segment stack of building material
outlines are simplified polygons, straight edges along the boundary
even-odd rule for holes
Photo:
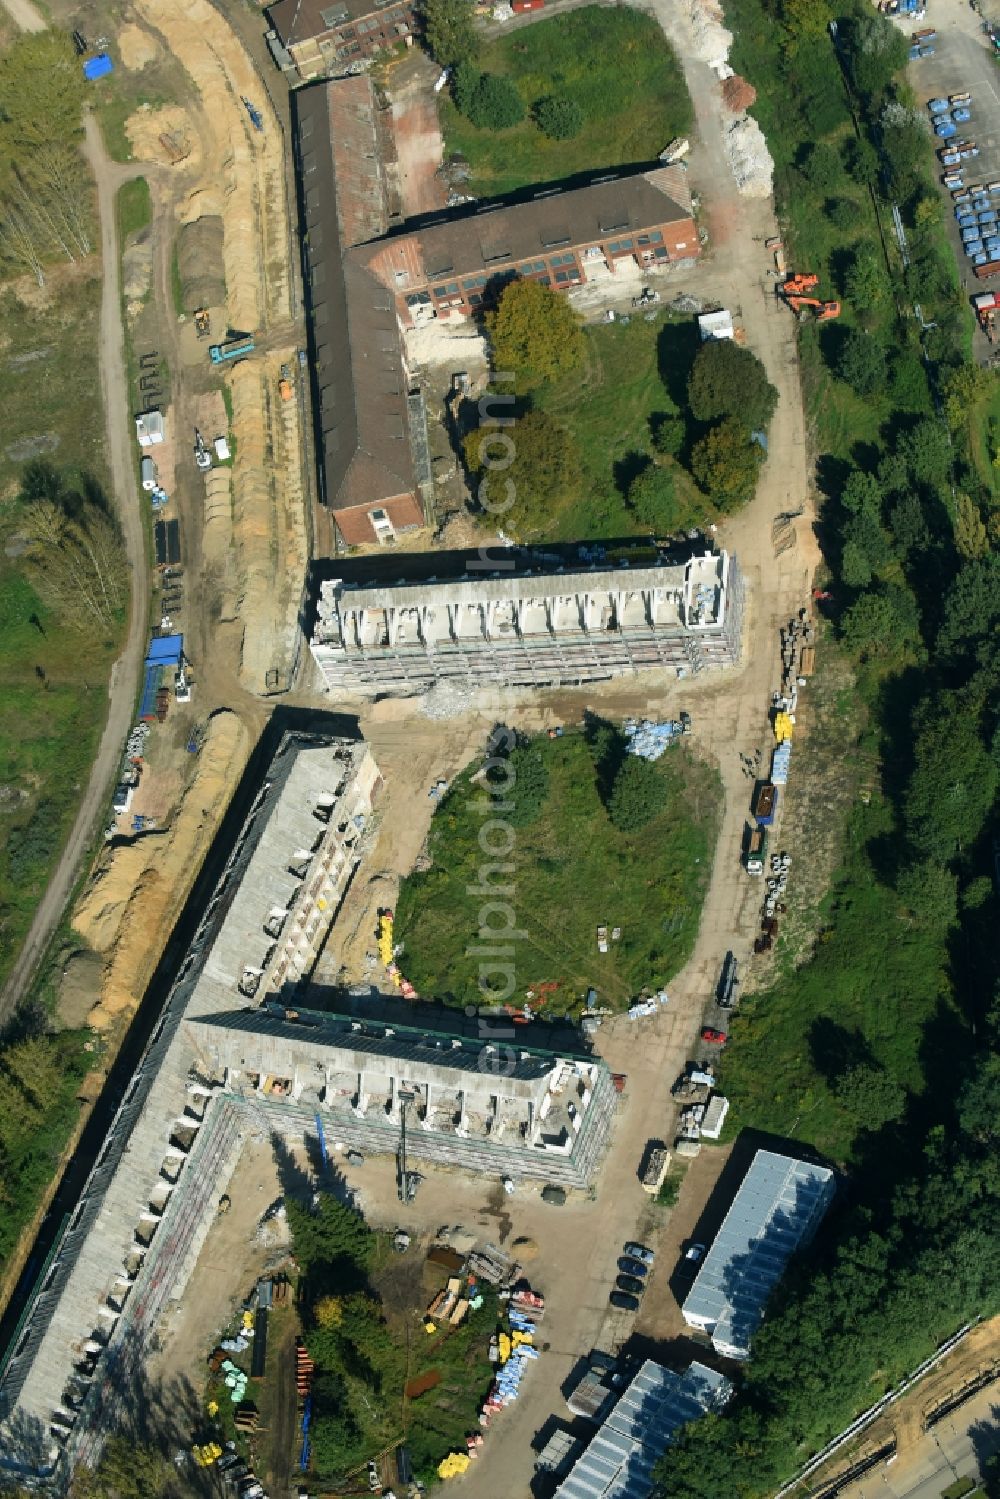
[[[775,749],[772,756],[771,779],[774,785],[778,786],[787,784],[789,771],[792,744],[790,740],[783,740]]]
[[[650,761],[657,761],[669,746],[677,742],[683,731],[681,723],[673,721],[659,722],[629,719],[624,722],[623,729],[627,742],[627,752]]]

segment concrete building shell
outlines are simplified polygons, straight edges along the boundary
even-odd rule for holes
[[[660,668],[682,675],[739,662],[745,589],[735,556],[707,553],[683,563],[645,568],[595,568],[587,571],[507,574],[429,583],[401,583],[385,587],[356,587],[335,579],[322,583],[311,649],[328,689],[364,695],[420,693],[442,680],[468,687],[574,685]]]
[[[144,1364],[165,1312],[182,1296],[243,1148],[253,1138],[262,1148],[272,1134],[294,1140],[323,1133],[347,1147],[393,1153],[400,1138],[400,1090],[412,1093],[407,1152],[413,1159],[580,1187],[590,1181],[607,1142],[616,1097],[608,1069],[597,1059],[399,1025],[299,1009],[304,983],[361,857],[363,836],[380,780],[367,745],[324,726],[322,718],[308,731],[289,732],[280,741],[173,979],[158,1021],[0,1373],[0,1473],[34,1490],[61,1493],[78,1462],[96,1463],[105,1439],[142,1387]]]

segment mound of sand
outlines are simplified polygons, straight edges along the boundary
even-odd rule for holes
[[[98,1030],[108,1030],[116,1019],[132,1011],[144,991],[195,876],[214,837],[249,754],[249,736],[237,715],[224,710],[212,717],[194,775],[168,828],[161,834],[144,836],[116,850],[85,892],[71,920],[75,930],[98,952],[106,955],[101,998],[87,1019]]]
[[[132,71],[137,71],[159,60],[162,55],[162,49],[154,37],[136,25],[131,23],[122,27],[117,36],[118,47],[124,67]]]

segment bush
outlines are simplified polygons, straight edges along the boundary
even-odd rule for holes
[[[662,414],[651,417],[652,443],[655,451],[662,456],[677,457],[683,448],[686,436],[686,426],[683,418]]]
[[[580,133],[584,123],[584,114],[580,106],[573,100],[557,96],[550,96],[539,101],[534,110],[534,119],[540,130],[550,138],[560,140],[569,139]]]
[[[645,826],[664,809],[665,801],[665,785],[655,766],[648,761],[634,755],[627,755],[615,779],[608,804],[608,815],[614,826],[624,833],[635,832]]]
[[[638,520],[655,531],[668,532],[676,528],[681,512],[676,500],[674,478],[669,470],[655,463],[651,462],[638,474],[629,487],[627,499],[629,506]]]
[[[827,201],[823,210],[833,226],[843,233],[849,233],[857,229],[859,217],[857,205],[851,200],[847,198],[835,198]]]
[[[530,825],[539,817],[549,792],[549,777],[547,767],[537,744],[529,744],[516,746],[507,758],[508,773],[504,774],[498,769],[489,776],[494,795],[500,804],[504,820],[512,826],[518,827]]]
[[[523,102],[514,84],[507,77],[478,72],[471,64],[463,64],[456,70],[453,91],[456,106],[477,128],[493,130],[509,129],[524,119],[525,110]]]
[[[883,1067],[860,1064],[851,1068],[837,1080],[834,1090],[838,1100],[858,1121],[862,1127],[873,1131],[900,1117],[905,1107],[906,1097],[904,1089]]]
[[[848,329],[836,359],[836,374],[862,396],[871,394],[883,386],[887,377],[887,350],[879,339],[861,329]]]
[[[842,174],[842,167],[840,158],[833,147],[823,142],[809,147],[801,163],[801,170],[807,182],[819,193],[827,194],[839,185]]]

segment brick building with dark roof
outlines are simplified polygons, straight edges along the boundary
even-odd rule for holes
[[[406,0],[321,0],[278,0],[267,7],[267,13],[281,43],[290,55],[301,78],[307,81],[323,77],[342,75],[349,66],[390,48],[402,40],[409,46],[417,27],[414,6]]]
[[[352,251],[350,258],[369,269],[395,296],[397,310],[405,327],[433,318],[475,312],[490,284],[516,275],[533,278],[559,291],[612,275],[618,262],[629,260],[650,268],[697,256],[700,248],[686,176],[682,167],[670,166],[556,193],[546,192],[524,202],[496,205],[447,219]]]
[[[381,119],[370,77],[360,76],[318,83],[292,93],[304,268],[314,380],[314,414],[320,494],[347,545],[388,541],[423,524],[432,486],[423,395],[409,379],[401,330],[432,319],[473,315],[496,286],[519,275],[560,290],[612,278],[621,261],[653,268],[699,255],[699,243],[685,171],[677,165],[603,179],[584,186],[466,210],[414,228],[390,230]]]
[[[363,265],[351,259],[345,247],[385,231],[386,221],[372,84],[365,76],[294,92],[295,136],[302,196],[304,259],[316,401],[316,438],[321,498],[330,509],[345,544],[383,542],[424,523],[419,489],[428,483],[426,425],[421,395],[410,388],[393,296]]]

